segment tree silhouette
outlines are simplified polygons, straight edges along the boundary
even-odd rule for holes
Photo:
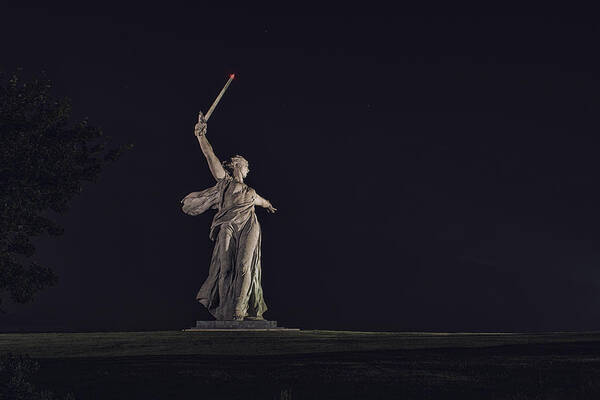
[[[51,94],[51,82],[44,76],[28,80],[23,80],[18,72],[10,75],[0,72],[0,302],[8,296],[13,302],[24,303],[31,301],[36,292],[56,283],[57,277],[51,268],[40,265],[30,260],[35,251],[31,238],[44,234],[57,235],[63,234],[63,229],[50,219],[49,212],[65,213],[71,199],[80,192],[84,181],[95,181],[106,164],[116,160],[123,151],[133,145],[107,149],[109,140],[100,129],[89,125],[86,120],[76,122],[70,121],[71,107],[69,99],[56,99]]]

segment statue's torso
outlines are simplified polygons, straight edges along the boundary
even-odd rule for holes
[[[229,208],[233,206],[253,201],[256,195],[254,190],[248,186],[246,184],[234,181],[231,181],[228,186],[224,193],[223,197],[223,201],[222,208]]]

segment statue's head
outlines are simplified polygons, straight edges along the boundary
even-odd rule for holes
[[[238,169],[241,174],[244,179],[249,171],[249,164],[247,160],[243,157],[239,155],[236,155],[232,157],[231,156],[230,160],[223,162],[223,166],[230,170],[233,174]]]

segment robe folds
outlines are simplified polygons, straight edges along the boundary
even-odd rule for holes
[[[254,201],[257,193],[245,184],[239,193],[228,193],[227,190],[233,179],[227,175],[219,180],[216,185],[203,191],[190,193],[182,201],[182,210],[189,215],[198,215],[211,208],[217,210],[212,222],[209,236],[215,243],[211,259],[208,276],[195,297],[218,320],[232,320],[235,316],[261,318],[267,307],[264,301],[261,283],[261,229],[255,213]],[[228,206],[224,206],[225,195],[231,196]]]

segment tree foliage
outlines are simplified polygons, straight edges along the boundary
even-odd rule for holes
[[[39,363],[27,356],[21,355],[14,355],[9,353],[0,355],[0,400],[51,400],[58,399],[51,390],[40,390],[33,385],[32,380],[39,370]],[[64,400],[73,400],[76,398],[71,394],[67,394]]]
[[[82,191],[84,181],[95,181],[106,164],[116,160],[123,150],[131,145],[108,149],[108,139],[99,128],[90,126],[86,120],[71,122],[71,105],[69,99],[53,97],[51,93],[52,83],[44,77],[24,81],[18,73],[10,75],[0,73],[0,300],[7,297],[18,303],[30,302],[36,292],[56,283],[57,277],[51,268],[31,261],[35,249],[31,238],[45,234],[60,235],[64,230],[49,217],[51,211],[58,213],[66,212],[73,197]]]

